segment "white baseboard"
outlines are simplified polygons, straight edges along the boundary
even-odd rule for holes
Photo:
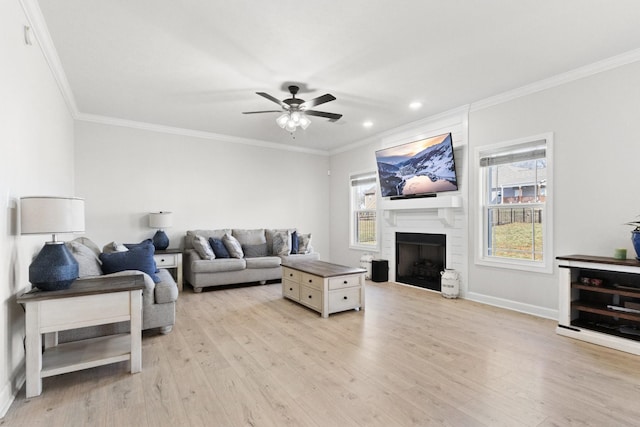
[[[18,393],[24,384],[26,379],[25,374],[25,369],[24,362],[17,371],[13,379],[4,384],[0,392],[0,418],[3,418],[5,416]]]
[[[472,292],[468,292],[464,297],[465,299],[489,305],[507,309],[519,312],[553,320],[558,320],[558,310],[555,310],[529,304],[517,302],[510,300],[489,296]]]

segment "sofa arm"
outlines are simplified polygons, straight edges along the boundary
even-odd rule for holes
[[[176,301],[178,297],[178,289],[177,285],[175,281],[167,269],[161,269],[155,274],[160,278],[160,282],[155,285],[155,303],[160,304],[168,303]]]

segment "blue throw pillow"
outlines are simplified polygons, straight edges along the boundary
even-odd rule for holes
[[[222,239],[219,239],[209,238],[209,241],[210,245],[214,252],[216,258],[230,258],[230,255],[223,242]]]
[[[147,250],[151,249],[152,252],[155,252],[155,247],[151,239],[146,239],[139,243],[125,243],[124,245],[127,249],[131,250],[141,248]],[[155,269],[155,273],[158,273],[159,271],[155,262],[155,260],[153,260],[154,267]]]
[[[296,230],[291,234],[291,254],[297,254],[299,249],[299,241]]]
[[[108,274],[128,270],[139,270],[149,275],[155,283],[161,282],[156,273],[156,264],[153,257],[154,253],[154,249],[153,245],[141,245],[141,246],[133,248],[125,252],[101,253],[99,257],[102,263],[102,270],[104,274]]]

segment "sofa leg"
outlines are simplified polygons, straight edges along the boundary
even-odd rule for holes
[[[195,293],[200,293],[202,292],[202,288],[196,288],[194,287],[193,289]]]
[[[267,281],[263,280],[259,282],[261,286],[262,285],[265,285],[267,283],[265,282]]]
[[[160,328],[160,333],[164,335],[165,335],[171,332],[173,327],[173,325],[168,325],[170,326],[164,326]]]

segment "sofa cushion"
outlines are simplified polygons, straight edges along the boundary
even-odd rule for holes
[[[98,257],[91,248],[88,247],[76,240],[65,243],[65,244],[70,251],[75,260],[78,262],[79,270],[79,277],[100,276],[102,273],[101,263]]]
[[[234,237],[230,234],[225,234],[222,239],[224,245],[228,251],[232,258],[243,258],[244,256],[240,242]]]
[[[299,241],[297,231],[293,231],[291,234],[291,249],[290,254],[297,254],[299,249]]]
[[[253,245],[249,245],[243,244],[242,248],[245,258],[249,258],[262,257],[267,256],[267,246],[266,241],[265,243]]]
[[[310,233],[306,234],[298,234],[299,246],[297,253],[302,254],[312,253],[311,242],[312,235]]]
[[[101,253],[100,258],[102,265],[102,270],[104,274],[108,274],[128,270],[139,270],[149,275],[156,284],[160,280],[156,274],[157,269],[155,261],[153,257],[155,249],[153,245],[143,245],[133,245],[128,252]]]
[[[220,239],[214,238],[209,238],[209,243],[215,255],[215,258],[230,258],[230,255],[223,242],[221,238]]]
[[[164,269],[160,269],[157,274],[157,275],[160,280],[156,285],[154,289],[155,303],[158,304],[170,303],[176,301],[178,297],[178,288],[176,283],[171,274],[168,270]]]
[[[281,256],[282,262],[293,262],[300,261],[319,260],[320,258],[320,254],[316,252],[311,252],[313,253],[303,254],[294,254],[285,256]]]
[[[273,238],[276,233],[281,232],[288,232],[290,235],[294,230],[295,232],[295,228],[293,229],[266,229],[265,231],[265,235],[267,243],[268,256],[269,255],[276,255],[273,251]]]
[[[273,268],[280,267],[281,263],[281,258],[276,256],[262,256],[264,257],[252,258],[245,258],[246,262],[246,268],[250,269]]]
[[[191,268],[192,272],[197,273],[212,273],[234,271],[242,270],[246,268],[246,259],[228,258],[217,258],[213,260],[200,260],[192,261]]]
[[[193,248],[193,238],[197,235],[203,236],[208,240],[211,238],[217,239],[221,239],[226,234],[231,233],[231,229],[218,229],[214,230],[188,230],[185,239],[185,249],[189,249]]]
[[[265,229],[233,229],[232,236],[236,238],[240,243],[242,245],[254,245],[266,243]]]
[[[124,245],[114,241],[105,245],[102,250],[103,253],[124,252],[128,251],[129,249]]]
[[[287,230],[283,231],[279,231],[273,234],[273,241],[272,254],[280,256],[285,255],[289,255],[291,251],[291,234]]]
[[[98,258],[101,252],[100,248],[93,242],[93,241],[86,237],[77,237],[77,238],[72,241],[74,241],[82,244],[90,249]]]
[[[213,250],[209,242],[204,236],[196,235],[193,239],[193,246],[196,251],[201,258],[210,260],[215,259],[215,255]]]

